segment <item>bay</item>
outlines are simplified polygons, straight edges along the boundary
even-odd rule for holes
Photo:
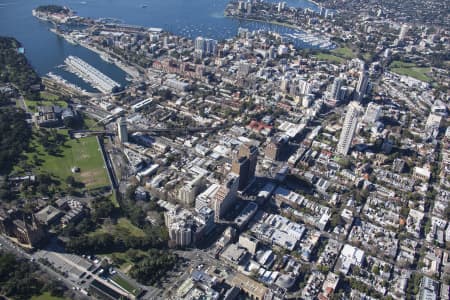
[[[245,27],[252,30],[265,29],[285,33],[293,32],[290,28],[258,22],[251,22],[241,21],[224,17],[223,12],[229,0],[89,0],[85,1],[71,0],[0,0],[0,35],[14,37],[21,42],[25,49],[25,54],[30,62],[40,75],[44,75],[49,72],[55,73],[86,90],[94,91],[89,85],[74,75],[59,68],[67,56],[72,55],[80,57],[122,85],[126,85],[126,74],[117,67],[102,60],[99,55],[80,46],[70,44],[50,31],[50,24],[40,21],[32,16],[31,11],[38,6],[51,3],[70,7],[81,16],[95,18],[114,18],[128,24],[150,27],[158,27],[176,34],[191,38],[202,36],[219,40],[230,38],[235,36],[239,27]],[[305,0],[288,0],[287,5],[317,10],[317,5]]]

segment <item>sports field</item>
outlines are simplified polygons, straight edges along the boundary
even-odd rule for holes
[[[43,147],[34,136],[29,148],[34,150],[25,154],[28,158],[28,163],[34,166],[33,170],[37,173],[46,173],[58,178],[63,185],[68,176],[73,176],[75,180],[84,184],[86,189],[93,189],[108,186],[109,182],[99,146],[95,137],[88,137],[80,139],[70,139],[67,134],[67,130],[58,130],[58,133],[66,135],[67,139],[65,143],[59,147],[60,152],[56,156],[48,154]],[[72,173],[72,167],[78,167],[80,171],[76,173]],[[40,162],[36,164],[36,158]]]

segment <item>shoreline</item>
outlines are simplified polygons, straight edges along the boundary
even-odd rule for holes
[[[125,65],[125,64],[115,59],[112,59],[112,63],[116,66],[134,79],[138,79],[139,73],[138,71],[133,68],[135,67]],[[96,53],[100,56],[102,55],[105,56],[109,56],[109,53],[101,50],[87,43],[83,42],[78,42],[79,45],[87,49]],[[67,42],[67,38],[65,38],[66,40]]]
[[[103,51],[87,43],[79,41],[69,39],[69,37],[63,34],[56,31],[55,29],[51,28],[50,31],[63,39],[68,42],[71,43],[75,42],[75,44],[85,48],[91,51],[96,53],[100,56],[104,55],[105,56],[111,56],[105,51]],[[128,66],[123,63],[124,62],[117,61],[117,59],[112,59],[112,63],[132,78],[137,80],[139,76],[139,71],[132,66]]]

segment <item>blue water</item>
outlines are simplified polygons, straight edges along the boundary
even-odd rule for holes
[[[87,90],[93,91],[87,84],[74,75],[64,71],[58,66],[63,64],[65,58],[70,55],[78,56],[83,59],[121,84],[126,84],[125,73],[114,65],[104,62],[97,54],[79,46],[72,45],[49,31],[50,25],[35,18],[31,15],[31,10],[40,5],[52,3],[67,6],[74,10],[81,16],[96,18],[102,18],[107,17],[119,19],[128,24],[139,25],[147,27],[159,27],[179,35],[194,38],[198,36],[203,36],[220,40],[235,36],[239,27],[246,27],[253,30],[262,28],[282,32],[291,32],[293,29],[257,22],[245,22],[223,17],[223,12],[229,0],[88,0],[84,1],[64,0],[0,0],[0,35],[14,37],[20,41],[24,47],[26,56],[40,75],[44,75],[50,71],[61,75],[66,79]],[[290,0],[287,5],[317,10],[317,6],[306,0]],[[141,8],[143,4],[149,5],[145,8]]]

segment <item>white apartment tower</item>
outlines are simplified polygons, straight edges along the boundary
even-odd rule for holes
[[[195,53],[200,57],[213,54],[216,52],[217,45],[217,41],[212,39],[209,39],[201,37],[197,37],[195,40]]]
[[[338,145],[337,146],[337,152],[342,155],[347,155],[351,145],[358,122],[358,119],[361,109],[360,105],[354,101],[348,105],[348,109],[345,117]]]
[[[403,24],[401,27],[399,35],[399,40],[402,41],[404,40],[409,30],[409,26],[407,24]]]

